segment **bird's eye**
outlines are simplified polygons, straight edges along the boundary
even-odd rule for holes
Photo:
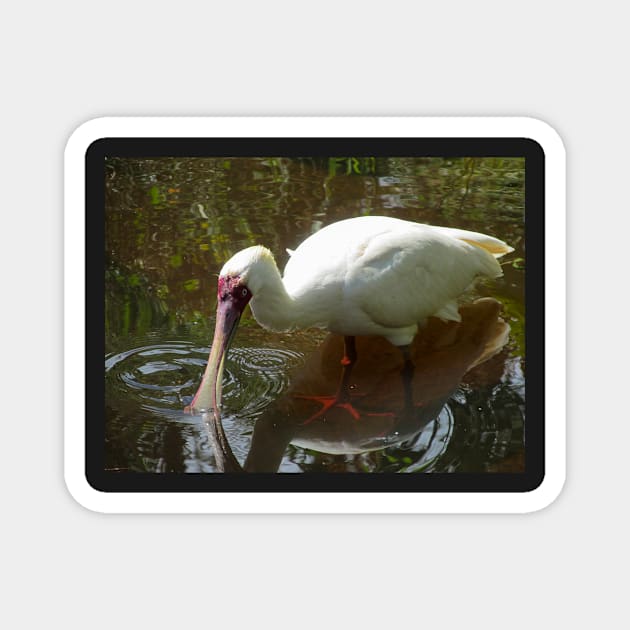
[[[241,293],[243,297],[246,297],[248,294],[248,290],[247,288],[243,288]]]

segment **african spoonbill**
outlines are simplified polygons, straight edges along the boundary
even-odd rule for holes
[[[339,391],[333,401],[348,404],[343,398],[356,357],[354,336],[379,335],[401,349],[405,358],[403,373],[409,377],[413,371],[408,349],[421,324],[430,316],[460,322],[457,299],[479,275],[495,279],[503,274],[497,258],[514,250],[500,239],[483,234],[459,229],[426,225],[390,217],[366,216],[342,220],[323,228],[309,237],[292,253],[282,276],[270,251],[263,246],[253,246],[238,252],[223,265],[218,281],[218,301],[214,336],[207,366],[200,386],[187,411],[211,413],[216,425],[211,427],[216,441],[227,443],[219,417],[224,360],[243,311],[249,302],[256,321],[268,330],[281,331],[318,327],[345,336],[344,370]]]

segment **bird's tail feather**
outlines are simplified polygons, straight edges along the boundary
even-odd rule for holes
[[[454,228],[431,226],[435,229],[445,234],[486,250],[496,258],[498,258],[515,250],[514,248],[497,238],[476,232]]]

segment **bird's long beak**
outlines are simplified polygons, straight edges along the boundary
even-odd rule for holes
[[[213,412],[218,419],[221,400],[223,369],[225,358],[232,339],[238,326],[242,311],[234,302],[232,296],[228,295],[218,301],[214,336],[208,362],[199,388],[191,403],[185,411],[195,414],[198,413]]]
[[[229,346],[238,326],[242,311],[229,294],[218,301],[214,336],[207,366],[199,388],[190,405],[185,408],[185,412],[196,414],[201,414],[209,430],[211,439],[214,445],[217,469],[221,472],[244,472],[231,449],[221,421],[220,410],[224,362]]]

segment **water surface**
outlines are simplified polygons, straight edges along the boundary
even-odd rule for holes
[[[319,228],[346,217],[374,214],[480,231],[502,238],[516,249],[503,260],[504,278],[478,284],[465,299],[492,298],[503,304],[503,328],[488,300],[470,312],[459,332],[434,323],[418,342],[418,368],[413,380],[417,409],[412,415],[402,412],[395,354],[377,340],[367,340],[356,368],[358,420],[338,408],[318,417],[318,404],[306,397],[330,394],[338,378],[340,341],[317,329],[281,335],[261,329],[247,308],[226,362],[222,418],[235,456],[252,470],[379,472],[469,472],[522,471],[524,466],[524,160],[513,158],[341,158],[319,159],[256,158],[192,158],[112,159],[106,164],[106,466],[109,470],[167,472],[215,472],[214,456],[203,421],[182,411],[194,395],[204,369],[213,333],[217,275],[224,262],[237,250],[259,243],[271,248],[282,270],[290,250]]]

